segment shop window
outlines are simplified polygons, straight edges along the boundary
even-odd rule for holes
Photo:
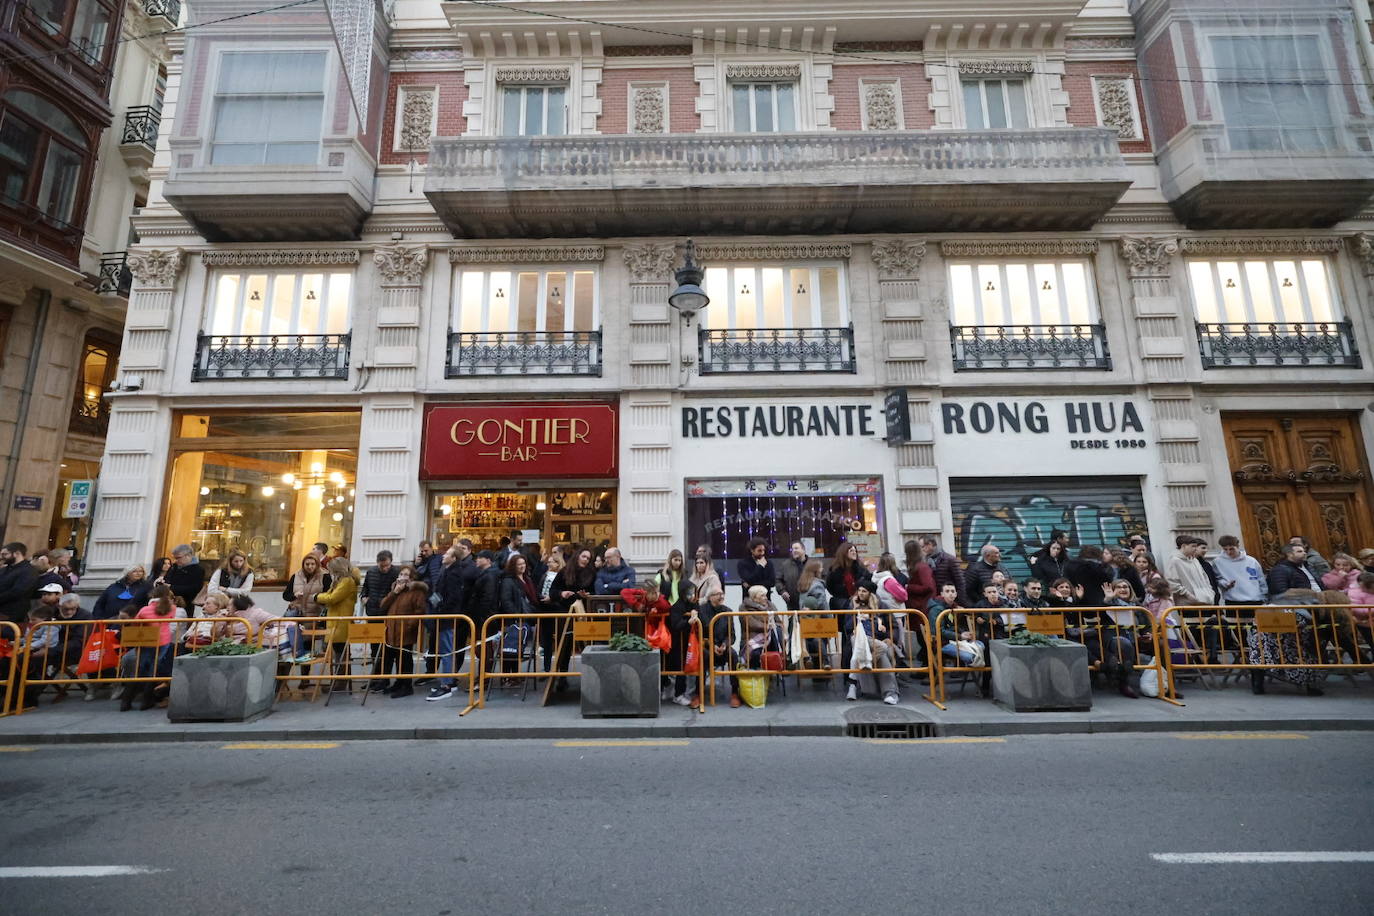
[[[1337,145],[1337,130],[1332,110],[1330,64],[1325,58],[1318,35],[1275,35],[1215,36],[1210,44],[1215,64],[1215,89],[1220,101],[1227,140],[1232,150],[1309,152],[1330,149]]]
[[[211,162],[217,165],[314,165],[318,160],[324,105],[324,86],[327,56],[325,52],[230,52],[222,54],[215,94],[215,118]]]
[[[337,335],[347,333],[350,325],[351,274],[346,272],[318,273],[274,272],[217,274],[213,282],[214,293],[206,323],[207,332],[214,336],[245,335]]]
[[[80,377],[75,397],[70,427],[72,431],[93,436],[104,436],[108,426],[109,406],[103,395],[113,381],[117,370],[118,346],[98,335],[87,336],[84,344]]]
[[[599,326],[598,277],[593,270],[546,269],[460,270],[456,286],[458,292],[453,315],[452,330],[462,333],[593,331]]]
[[[705,328],[713,329],[835,328],[848,326],[850,320],[844,288],[842,270],[838,265],[755,264],[707,268],[704,284],[711,303],[703,314]]]
[[[730,86],[734,132],[741,133],[791,132],[797,130],[797,84],[793,82],[743,82],[731,81]]]
[[[505,136],[554,136],[567,134],[566,87],[561,85],[516,85],[501,87],[502,106],[501,123],[501,133]]]
[[[174,419],[173,453],[164,514],[163,549],[189,542],[206,564],[216,564],[234,548],[246,552],[259,584],[278,583],[294,572],[314,542],[348,546],[355,506],[359,415],[352,412],[289,413],[179,414]]]
[[[1057,326],[1093,324],[1099,320],[1091,267],[1086,259],[1048,262],[1017,262],[1011,261],[952,263],[949,268],[951,308],[951,323],[957,326]]]
[[[8,205],[33,208],[45,216],[64,224],[72,223],[87,155],[87,138],[77,122],[52,103],[30,92],[13,89],[0,98],[0,189]]]
[[[475,549],[498,549],[514,529],[524,532],[526,544],[537,543],[546,550],[556,544],[570,544],[593,547],[610,545],[615,535],[615,490],[522,490],[514,492],[486,492],[440,493],[432,496],[430,540],[438,545],[464,538],[472,541]]]
[[[1197,320],[1204,323],[1335,322],[1342,317],[1331,278],[1330,263],[1323,259],[1273,258],[1255,258],[1243,260],[1191,261],[1187,265]]]
[[[999,77],[965,78],[961,80],[967,127],[971,129],[986,129],[1029,128],[1026,81],[1023,77]]]

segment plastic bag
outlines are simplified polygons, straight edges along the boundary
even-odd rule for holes
[[[765,706],[767,693],[767,675],[761,674],[738,674],[739,692],[742,701],[751,708],[761,708]]]
[[[672,642],[665,615],[656,615],[646,618],[645,637],[652,647],[665,652],[670,651]]]
[[[119,646],[117,638],[104,627],[100,626],[86,639],[77,668],[77,675],[88,675],[97,674],[104,670],[116,668],[119,660]]]
[[[1157,699],[1160,695],[1160,681],[1158,668],[1150,667],[1144,669],[1141,673],[1139,691],[1140,695]],[[1147,665],[1153,664],[1153,659],[1146,657],[1140,657],[1140,665]]]
[[[683,665],[683,670],[689,672],[697,671],[700,667],[701,659],[701,650],[700,639],[696,631],[692,630],[689,634]]]

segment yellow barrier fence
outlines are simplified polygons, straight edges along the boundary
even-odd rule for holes
[[[582,645],[608,643],[614,629],[642,633],[645,615],[641,613],[608,611],[585,613],[492,614],[482,625],[479,654],[481,666],[476,702],[477,708],[484,708],[488,681],[507,679],[523,683],[529,680],[546,679],[545,699],[557,678],[581,678],[581,672],[571,670],[570,658]],[[697,680],[698,712],[705,713],[706,640],[699,620],[691,626],[701,645],[700,661],[693,670],[661,668],[661,677],[683,677]],[[547,622],[554,626],[555,638],[548,671],[538,671],[535,641],[538,627]],[[506,668],[505,634],[509,625],[519,626],[516,636],[515,671]],[[566,660],[563,650],[565,641],[570,644]],[[528,664],[528,670],[520,670],[523,662]],[[523,634],[529,623],[529,637]]]
[[[396,685],[409,685],[420,679],[466,681],[467,703],[460,716],[474,708],[475,666],[474,621],[463,614],[423,614],[332,617],[278,617],[266,622],[257,635],[257,645],[277,649],[279,656],[277,680],[283,691],[279,699],[318,698],[323,683],[327,681],[326,706],[339,686],[361,682],[369,692],[371,685],[389,681]],[[413,660],[427,657],[421,650],[421,633],[428,624],[442,637],[446,629],[452,634],[451,643],[443,653],[435,645],[429,657],[436,662],[436,671],[417,670]],[[370,646],[369,659],[359,663],[365,670],[356,674],[350,652],[353,645]],[[288,685],[292,680],[299,684],[293,691]]]
[[[1152,670],[1159,686],[1159,699],[1179,706],[1167,670],[1168,643],[1162,622],[1141,607],[1105,606],[1026,609],[953,608],[941,611],[934,619],[929,639],[938,658],[938,697],[947,703],[949,675],[956,673],[975,674],[980,680],[980,692],[987,694],[991,676],[990,641],[1001,639],[1022,628],[1034,633],[1081,643],[1089,650],[1091,670],[1117,669],[1129,660],[1129,668],[1137,674]],[[1148,665],[1140,660],[1149,657]]]
[[[927,615],[917,610],[869,610],[780,610],[768,615],[761,630],[758,623],[765,615],[747,611],[720,612],[712,617],[709,652],[712,704],[717,703],[716,682],[723,676],[735,683],[740,676],[819,678],[839,676],[846,682],[850,676],[873,676],[880,689],[887,676],[927,676],[929,691],[921,697],[941,709],[945,708],[935,694],[936,676],[930,667],[931,649],[927,636]],[[889,648],[877,647],[871,667],[851,667],[854,627],[861,614],[866,624],[882,623],[871,637]],[[899,654],[892,650],[899,649],[907,664],[898,664]],[[927,660],[923,666],[915,663],[920,654]],[[881,664],[880,651],[892,664]]]
[[[9,691],[11,711],[21,714],[35,705],[37,697],[49,686],[57,686],[59,699],[64,698],[73,686],[88,690],[99,690],[112,685],[154,685],[168,682],[171,674],[171,660],[189,625],[210,621],[241,625],[251,632],[251,623],[239,617],[209,618],[161,618],[130,620],[54,620],[37,623],[24,635],[22,652],[17,652],[11,660],[11,679],[17,668],[18,688]],[[162,645],[162,630],[164,626],[171,629],[172,643]]]
[[[9,644],[4,656],[0,661],[0,688],[4,689],[0,697],[0,717],[11,715],[18,707],[17,691],[15,689],[19,667],[18,663],[21,650],[22,631],[19,626],[9,621],[0,621],[0,645]]]
[[[1258,689],[1263,689],[1264,679],[1271,675],[1299,686],[1316,687],[1332,672],[1365,673],[1374,678],[1374,640],[1371,636],[1374,608],[1367,605],[1286,603],[1281,599],[1270,605],[1174,606],[1166,615],[1173,619],[1165,628],[1178,646],[1170,663],[1171,681],[1179,674],[1250,673]]]

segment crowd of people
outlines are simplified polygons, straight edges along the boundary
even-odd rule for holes
[[[107,696],[111,677],[143,678],[120,689],[120,709],[151,708],[165,697],[173,657],[222,639],[276,646],[283,678],[298,666],[302,687],[323,657],[331,684],[352,666],[346,623],[359,614],[386,618],[384,642],[373,646],[368,690],[403,698],[428,685],[427,701],[453,696],[471,635],[462,614],[479,628],[495,614],[506,622],[490,635],[490,660],[538,663],[563,691],[573,644],[545,614],[629,609],[643,615],[639,630],[664,657],[664,698],[691,708],[702,703],[694,671],[705,640],[718,669],[771,672],[811,670],[818,678],[837,668],[848,700],[870,697],[895,705],[914,670],[930,666],[926,639],[945,667],[978,669],[980,693],[989,691],[988,647],[1040,613],[1065,614],[1065,637],[1087,645],[1093,666],[1124,696],[1137,697],[1140,658],[1166,652],[1178,663],[1200,655],[1205,663],[1274,666],[1273,674],[1318,695],[1325,672],[1304,666],[1348,657],[1359,664],[1370,660],[1374,548],[1324,559],[1299,535],[1287,542],[1282,560],[1266,570],[1232,535],[1219,538],[1215,555],[1201,538],[1181,535],[1161,565],[1140,536],[1119,545],[1071,547],[1069,533],[1058,529],[1029,561],[1030,576],[1013,576],[995,543],[984,545],[966,567],[931,535],[906,543],[903,563],[890,553],[865,559],[853,543],[842,543],[830,558],[812,557],[799,541],[781,559],[769,558],[767,541],[755,537],[742,559],[720,563],[702,546],[691,557],[673,549],[659,568],[641,577],[617,548],[558,544],[546,552],[515,531],[495,550],[476,549],[466,538],[438,548],[425,540],[410,564],[383,550],[364,574],[340,548],[318,542],[285,582],[281,617],[257,606],[249,558],[235,549],[208,573],[187,544],[149,565],[134,564],[84,608],[67,550],[30,558],[24,544],[0,548],[0,613],[24,632],[0,664],[0,681],[26,648],[30,679],[72,681],[53,685],[57,703],[78,688],[87,702]],[[1271,633],[1253,625],[1255,605],[1290,608],[1298,624],[1291,632]],[[840,610],[834,639],[803,638],[800,620]],[[119,632],[129,624],[158,628],[157,645],[119,651]],[[1264,693],[1267,668],[1251,667],[1252,690]],[[742,705],[738,676],[729,677],[730,706]],[[34,684],[22,699],[32,707],[47,684]],[[727,603],[726,588],[739,586],[737,608]],[[1157,621],[1169,645],[1154,646]]]

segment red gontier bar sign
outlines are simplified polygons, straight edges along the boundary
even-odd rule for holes
[[[421,467],[421,479],[616,478],[618,470],[618,409],[613,402],[526,402],[458,405],[427,404],[424,416]]]

